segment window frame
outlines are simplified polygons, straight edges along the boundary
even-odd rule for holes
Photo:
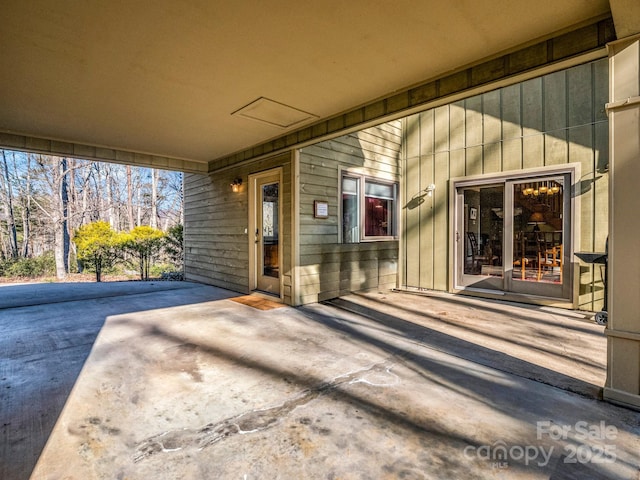
[[[340,211],[339,242],[342,244],[353,244],[370,242],[391,241],[398,239],[399,220],[398,200],[399,188],[399,182],[379,177],[352,172],[348,170],[341,170],[339,181],[339,199]],[[392,192],[393,198],[389,199],[392,203],[392,207],[388,209],[390,220],[390,235],[366,235],[366,198],[377,198],[366,193],[366,185],[372,183],[392,187]],[[343,204],[344,194],[343,190],[345,178],[353,179],[357,181],[357,192],[355,195],[357,203],[357,215],[358,223],[357,228],[358,234],[358,238],[352,242],[346,242],[344,236],[344,208]]]
[[[501,183],[505,185],[505,206],[513,202],[512,184],[523,181],[534,181],[555,176],[568,176],[568,180],[564,187],[567,202],[562,213],[568,216],[567,223],[563,225],[563,263],[569,267],[575,251],[580,251],[580,242],[581,222],[580,215],[581,197],[580,192],[581,164],[575,162],[550,166],[524,169],[461,177],[454,177],[450,179],[449,205],[453,206],[449,210],[449,251],[454,253],[449,258],[449,271],[453,273],[449,280],[449,290],[454,292],[467,291],[482,291],[494,294],[542,298],[550,298],[560,302],[565,301],[575,308],[578,304],[579,298],[578,277],[572,266],[566,270],[562,296],[548,295],[542,289],[541,284],[534,284],[530,292],[506,284],[502,290],[485,290],[464,284],[460,271],[461,261],[458,242],[463,231],[464,214],[458,206],[459,190],[469,187],[483,186]],[[503,258],[513,259],[513,231],[509,232],[510,226],[505,224],[503,235],[509,235],[503,249]],[[505,282],[510,282],[511,276],[507,267],[511,262],[504,263]]]

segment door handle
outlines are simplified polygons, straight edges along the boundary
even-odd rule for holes
[[[259,238],[259,229],[256,229],[255,236],[255,242],[256,244],[259,243],[260,239]]]

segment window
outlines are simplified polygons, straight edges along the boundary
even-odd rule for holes
[[[342,225],[343,239],[343,243],[359,243],[359,209],[358,205],[359,201],[359,187],[360,179],[344,176],[342,182],[342,212],[343,220]]]
[[[342,243],[355,243],[368,240],[386,240],[394,238],[396,231],[396,200],[397,184],[353,175],[344,175],[342,179]]]

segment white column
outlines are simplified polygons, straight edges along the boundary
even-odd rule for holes
[[[610,169],[609,268],[608,299],[609,322],[605,331],[608,343],[607,379],[604,391],[604,399],[640,409],[640,34],[617,41],[609,45],[609,56],[610,102],[607,106],[609,117]]]

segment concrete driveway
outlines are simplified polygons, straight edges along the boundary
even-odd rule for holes
[[[428,478],[637,479],[639,474],[640,431],[639,414],[595,399],[603,373],[604,338],[601,327],[588,323],[579,314],[440,295],[424,297],[399,293],[351,295],[331,303],[292,308],[203,285],[180,282],[131,282],[111,284],[60,285],[22,286],[0,286],[0,423],[2,435],[0,479],[202,479]]]

